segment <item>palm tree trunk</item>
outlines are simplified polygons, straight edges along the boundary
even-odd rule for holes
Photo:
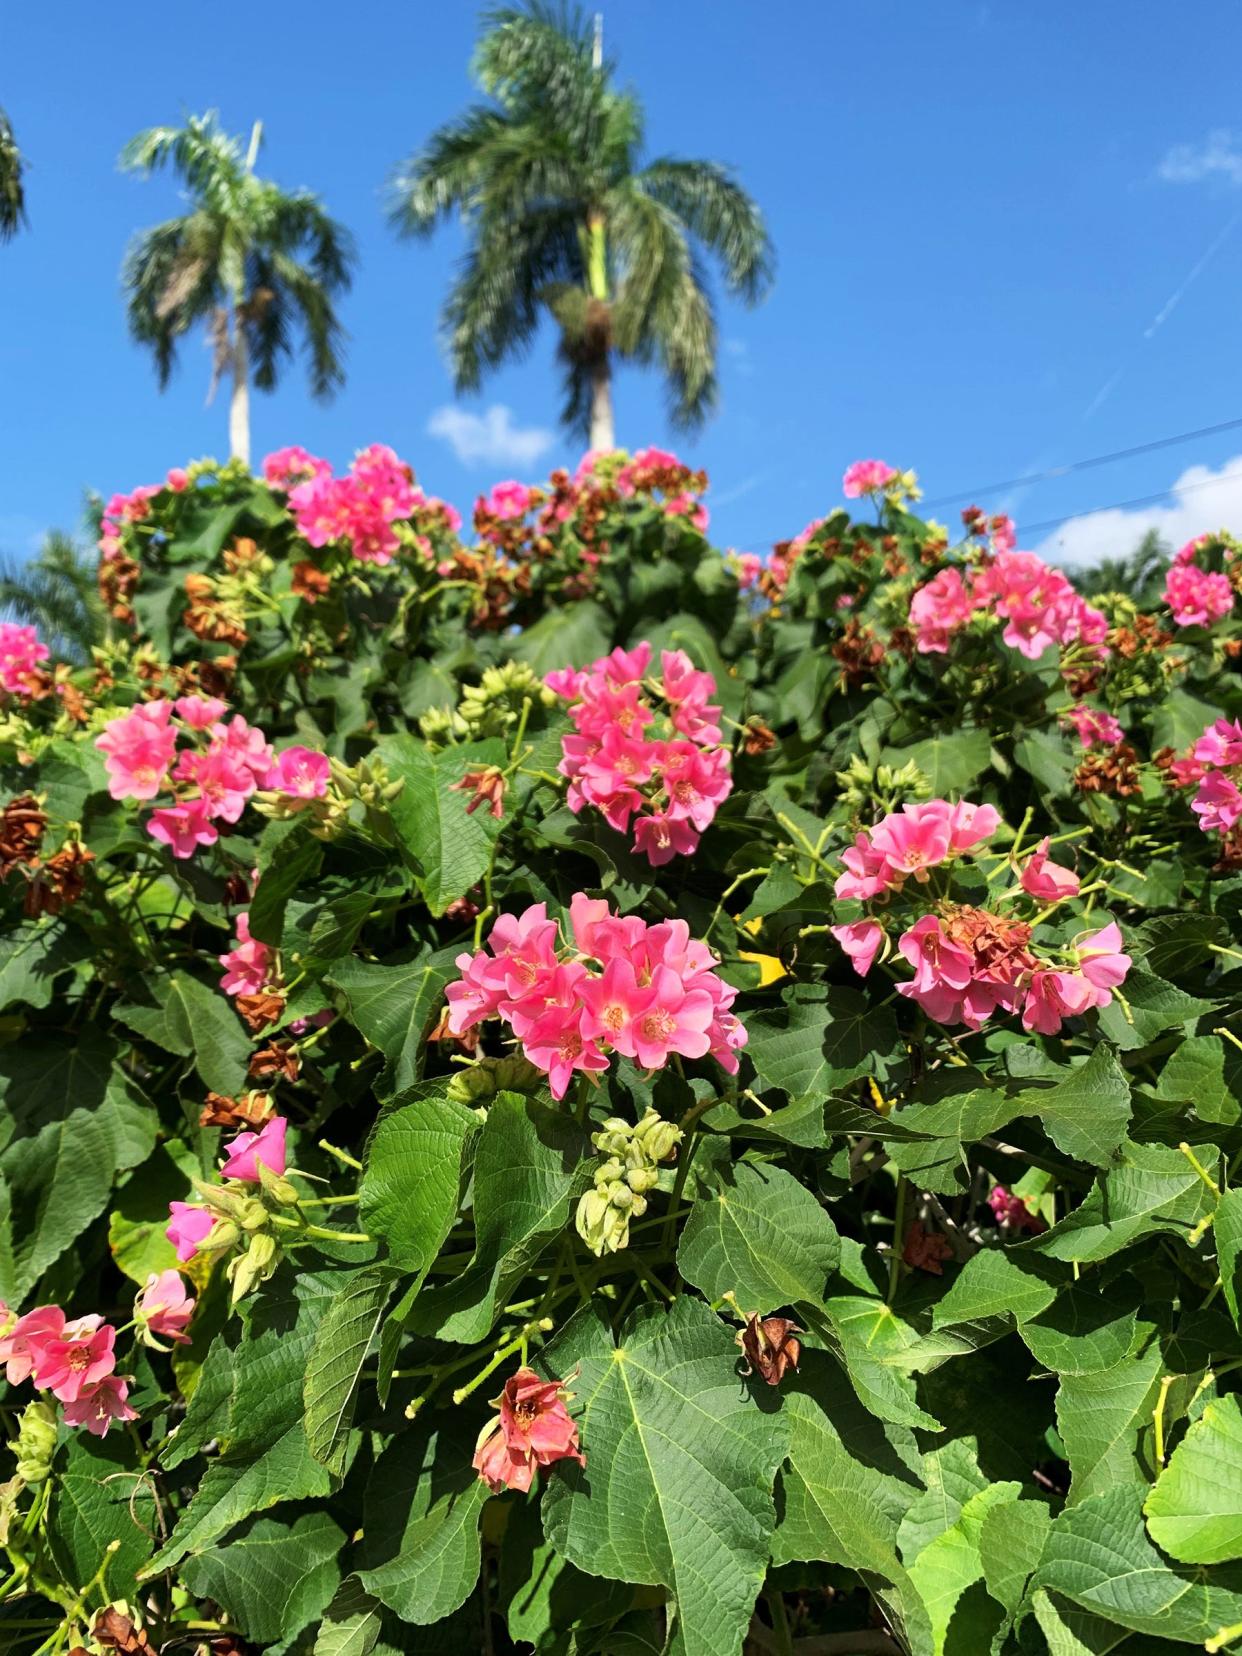
[[[231,457],[250,465],[250,443],[248,353],[243,323],[235,308],[232,320],[233,335],[231,352],[233,380],[229,413],[229,433]]]
[[[591,368],[590,449],[595,450],[612,450],[616,447],[611,385],[610,356],[605,352]]]

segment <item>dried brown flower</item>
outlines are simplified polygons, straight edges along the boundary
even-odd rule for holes
[[[761,1318],[755,1313],[738,1334],[736,1343],[742,1348],[747,1366],[747,1374],[756,1372],[771,1386],[779,1385],[789,1367],[798,1368],[802,1347],[797,1336],[803,1331],[789,1319],[776,1316]]]

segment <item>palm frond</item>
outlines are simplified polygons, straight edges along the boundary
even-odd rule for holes
[[[0,614],[36,627],[56,658],[79,662],[89,660],[91,648],[106,641],[108,626],[107,615],[98,593],[96,556],[64,532],[49,531],[37,556],[25,562],[0,557]]]
[[[711,162],[663,158],[652,163],[640,173],[637,183],[650,196],[672,212],[721,262],[728,287],[749,301],[758,299],[770,284],[774,273],[774,259],[770,241],[758,206],[723,167]]]
[[[0,242],[10,240],[25,222],[24,159],[16,141],[10,121],[4,111],[0,109]]]

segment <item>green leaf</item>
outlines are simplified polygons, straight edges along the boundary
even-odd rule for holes
[[[467,815],[468,796],[451,790],[467,771],[503,764],[507,756],[503,743],[496,739],[457,745],[436,754],[409,733],[386,737],[377,744],[376,755],[387,765],[393,779],[404,778],[405,787],[389,808],[402,843],[420,868],[419,884],[430,911],[437,916],[484,876],[501,824],[484,808]]]
[[[114,1015],[127,1026],[176,1056],[193,1056],[198,1073],[206,1088],[231,1097],[244,1087],[251,1050],[250,1040],[229,1001],[221,992],[180,971],[167,978],[159,1004],[150,1006],[133,1003],[118,1005]]]
[[[882,1300],[862,1294],[837,1296],[826,1301],[829,1327],[849,1376],[862,1402],[883,1421],[937,1431],[941,1422],[919,1406],[910,1370],[922,1364],[923,1337]]]
[[[1242,1253],[1242,1187],[1234,1187],[1223,1192],[1217,1205],[1213,1231],[1216,1241],[1219,1271],[1224,1295],[1236,1325],[1240,1324],[1238,1284],[1238,1266]]]
[[[108,1561],[101,1594],[105,1598],[134,1598],[136,1576],[153,1552],[157,1520],[154,1486],[149,1475],[133,1467],[130,1447],[120,1438],[95,1439],[84,1431],[73,1432],[56,1455],[47,1533],[57,1565],[65,1580],[82,1585],[93,1579],[107,1555]],[[107,1550],[114,1541],[120,1544],[110,1556]]]
[[[190,1170],[186,1163],[174,1160],[170,1148],[185,1157],[185,1147],[175,1140],[171,1146],[157,1145],[142,1166],[127,1178],[115,1195],[109,1218],[109,1249],[119,1270],[132,1281],[145,1287],[150,1275],[177,1266],[176,1251],[165,1235],[169,1217],[169,1202],[185,1199]]]
[[[1121,1050],[1137,1050],[1167,1030],[1181,1026],[1211,1010],[1215,1003],[1191,994],[1136,966],[1128,973],[1123,990],[1129,1013],[1116,998],[1098,1013],[1100,1030]]]
[[[897,1027],[892,1014],[859,991],[847,987],[801,984],[785,989],[780,1006],[747,1017],[748,1053],[761,1084],[786,1091],[792,1100],[825,1092],[867,1073],[883,1073],[883,1062],[898,1050]]]
[[[479,1577],[480,1559],[479,1517],[490,1492],[472,1466],[473,1438],[455,1425],[437,1432],[420,1425],[396,1438],[379,1459],[367,1487],[364,1526],[367,1567],[358,1572],[362,1586],[406,1622],[421,1626],[439,1621],[465,1602]]]
[[[1020,1245],[1024,1253],[1039,1253],[1057,1259],[1093,1262],[1109,1258],[1141,1237],[1161,1230],[1186,1234],[1215,1206],[1214,1199],[1184,1154],[1162,1145],[1128,1143],[1122,1147],[1115,1165],[1098,1179],[1081,1205],[1049,1231]],[[1217,1157],[1204,1151],[1202,1156],[1212,1173]]]
[[[382,1628],[382,1611],[378,1601],[365,1591],[355,1576],[349,1576],[344,1580],[324,1614],[315,1642],[313,1656],[368,1656],[375,1647]]]
[[[684,1296],[669,1309],[644,1308],[628,1321],[615,1343],[606,1321],[591,1307],[580,1312],[544,1353],[549,1371],[563,1374],[577,1368],[575,1411],[589,1463],[585,1469],[566,1461],[554,1466],[542,1503],[547,1538],[560,1555],[590,1574],[668,1589],[676,1598],[677,1618],[670,1656],[727,1656],[738,1651],[766,1570],[775,1515],[771,1492],[774,1475],[788,1449],[788,1422],[736,1379],[737,1350],[731,1333],[702,1303]]]
[[[1045,795],[1055,798],[1068,793],[1075,768],[1075,761],[1065,742],[1049,732],[1038,730],[1028,730],[1014,744],[1013,754],[1015,762],[1031,776]]]
[[[50,1264],[106,1209],[115,1175],[144,1161],[153,1148],[157,1122],[152,1106],[123,1072],[113,1068],[114,1048],[111,1042],[89,1028],[71,1042],[27,1036],[19,1045],[0,1050],[0,1085],[4,1106],[0,1120],[0,1298],[18,1304]]]
[[[1221,1586],[1203,1579],[1197,1571],[1171,1568],[1151,1544],[1144,1532],[1138,1488],[1123,1486],[1064,1509],[1051,1526],[1041,1562],[1031,1581],[1031,1592],[1043,1587],[1125,1628],[1178,1641],[1200,1644],[1223,1628],[1242,1622],[1242,1594],[1233,1578]]]
[[[1192,1422],[1146,1499],[1144,1508],[1150,1538],[1174,1558],[1187,1564],[1214,1564],[1242,1558],[1242,1409],[1235,1394],[1208,1401],[1200,1418]]]
[[[58,921],[46,919],[21,923],[0,939],[0,1010],[21,1001],[36,1010],[48,1006],[51,1001],[57,976],[90,954],[90,941],[83,933],[70,931]]]
[[[993,1507],[985,1515],[977,1537],[980,1559],[988,1592],[1012,1615],[1016,1614],[1024,1597],[1027,1581],[1040,1562],[1052,1518],[1049,1508],[1041,1502],[1023,1499]]]
[[[1127,1356],[1110,1368],[1082,1374],[1067,1374],[1061,1378],[1056,1404],[1058,1429],[1071,1469],[1070,1503],[1079,1503],[1118,1487],[1145,1485],[1147,1480],[1146,1461],[1140,1458],[1140,1449],[1150,1431],[1164,1363],[1159,1341],[1151,1338],[1144,1350]]]
[[[1125,1136],[1130,1119],[1130,1085],[1112,1049],[1102,1044],[1094,1048],[1086,1060],[1049,1089],[1025,1089],[1015,1101],[1017,1115],[1036,1115],[1043,1123],[1052,1141],[1065,1154],[1098,1167],[1105,1167]]]
[[[440,1250],[457,1215],[462,1183],[467,1169],[466,1151],[481,1125],[472,1111],[445,1098],[429,1097],[387,1112],[377,1124],[369,1145],[359,1193],[359,1216],[368,1233],[384,1240],[392,1263],[421,1281]]]
[[[902,748],[886,750],[884,761],[898,768],[907,763],[914,763],[928,779],[933,796],[960,795],[988,766],[991,747],[991,736],[988,730],[958,730],[949,735],[936,735]]]
[[[815,1196],[790,1174],[779,1168],[755,1166],[744,1162],[720,1167],[709,1190],[699,1195],[684,1228],[678,1252],[678,1266],[683,1276],[713,1302],[732,1290],[743,1311],[765,1313],[800,1300],[821,1303],[827,1279],[836,1266],[841,1246],[834,1225]]]
[[[325,1511],[306,1511],[291,1519],[259,1518],[225,1545],[201,1553],[183,1562],[179,1576],[192,1593],[218,1602],[247,1637],[264,1645],[291,1639],[322,1614],[340,1582],[339,1554],[346,1540],[345,1532]]]
[[[309,889],[323,859],[323,844],[308,833],[305,823],[295,819],[269,823],[262,836],[258,860],[259,878],[248,912],[248,923],[251,936],[274,947],[281,945],[287,907],[294,894]]]
[[[552,608],[523,630],[515,642],[513,653],[515,659],[525,662],[540,676],[556,668],[568,666],[584,666],[608,652],[616,641],[604,610],[592,601]]]
[[[393,1288],[395,1274],[389,1266],[367,1266],[339,1291],[319,1324],[307,1365],[304,1388],[306,1440],[311,1454],[338,1475],[344,1471],[346,1442],[353,1417],[356,1393],[361,1372],[383,1318]]]
[[[1022,1321],[1036,1316],[1052,1304],[1057,1292],[1056,1280],[1049,1280],[1049,1271],[1038,1261],[1000,1247],[982,1249],[969,1259],[933,1308],[933,1327],[941,1327],[978,1322],[998,1317]]]
[[[1127,1357],[1134,1343],[1140,1294],[1132,1278],[1124,1278],[1119,1285],[1106,1287],[1086,1282],[1064,1289],[1046,1309],[1021,1323],[1020,1334],[1039,1363],[1059,1375],[1084,1375],[1115,1367]]]
[[[561,1236],[569,1222],[571,1199],[585,1184],[585,1174],[579,1174],[590,1143],[581,1127],[563,1112],[527,1097],[503,1091],[493,1099],[475,1151],[473,1190],[476,1241],[474,1257],[457,1280],[421,1294],[408,1325],[448,1340],[467,1343],[485,1338],[512,1285],[526,1272],[548,1244]]]
[[[445,949],[398,964],[387,964],[350,957],[338,961],[324,981],[347,996],[347,1015],[368,1042],[380,1050],[389,1064],[384,1091],[400,1092],[419,1080],[423,1072],[424,1037],[442,1003],[445,985],[456,976],[455,950]]]
[[[1021,1487],[1017,1482],[1000,1482],[989,1485],[968,1497],[954,1523],[930,1542],[909,1565],[909,1573],[926,1606],[932,1626],[934,1656],[943,1656],[949,1625],[958,1602],[968,1586],[984,1577],[979,1541],[982,1528],[987,1516],[1005,1505],[1016,1503]]]

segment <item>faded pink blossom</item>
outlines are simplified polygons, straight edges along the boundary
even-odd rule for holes
[[[899,474],[895,468],[880,460],[865,460],[852,463],[845,471],[842,483],[842,491],[845,498],[852,499],[882,491]]]
[[[883,929],[873,920],[862,920],[849,923],[831,926],[829,930],[849,958],[855,972],[864,977],[868,974],[885,936]]]
[[[1119,721],[1111,714],[1079,702],[1070,707],[1063,717],[1076,730],[1083,747],[1088,749],[1098,746],[1116,746],[1122,741],[1124,733]]]
[[[566,1458],[587,1464],[579,1446],[578,1429],[564,1404],[568,1395],[561,1380],[545,1381],[525,1366],[509,1379],[494,1404],[500,1412],[485,1425],[478,1438],[473,1463],[481,1478],[496,1493],[508,1488],[528,1492],[537,1466],[546,1466]]]
[[[115,1329],[94,1315],[65,1323],[58,1335],[49,1334],[38,1340],[34,1352],[34,1382],[39,1388],[50,1390],[63,1403],[74,1403],[84,1390],[110,1374],[115,1367]]]
[[[169,724],[173,704],[165,699],[140,704],[131,711],[112,720],[95,742],[96,748],[103,752],[109,777],[109,792],[114,799],[150,800],[156,796],[165,784],[176,748],[176,730]]]
[[[1078,876],[1071,870],[1049,859],[1050,838],[1045,836],[1024,864],[1021,872],[1020,883],[1023,890],[1042,901],[1056,901],[1076,894],[1080,884]]]
[[[266,1123],[259,1132],[245,1131],[238,1134],[227,1147],[225,1160],[221,1169],[221,1178],[253,1182],[260,1182],[259,1166],[264,1166],[278,1176],[284,1175],[287,1163],[286,1137],[288,1124],[286,1118],[277,1115]]]
[[[189,1338],[184,1332],[190,1321],[197,1301],[186,1292],[184,1279],[177,1270],[169,1268],[158,1274],[152,1272],[135,1305],[136,1318],[153,1334],[167,1337],[180,1344],[190,1344]]]
[[[65,1423],[72,1426],[85,1425],[92,1435],[104,1437],[113,1421],[127,1422],[138,1418],[138,1412],[127,1404],[128,1383],[125,1378],[110,1374],[105,1376],[83,1391],[73,1402],[66,1403],[63,1411]]]
[[[251,937],[247,910],[236,916],[236,941],[235,947],[217,958],[226,971],[221,981],[221,990],[228,996],[258,994],[266,987],[272,967],[274,952],[267,944]]]
[[[193,1257],[200,1242],[204,1240],[213,1228],[214,1221],[211,1215],[205,1208],[173,1200],[170,1204],[170,1221],[165,1230],[166,1239],[176,1248],[178,1260],[184,1263]]]

